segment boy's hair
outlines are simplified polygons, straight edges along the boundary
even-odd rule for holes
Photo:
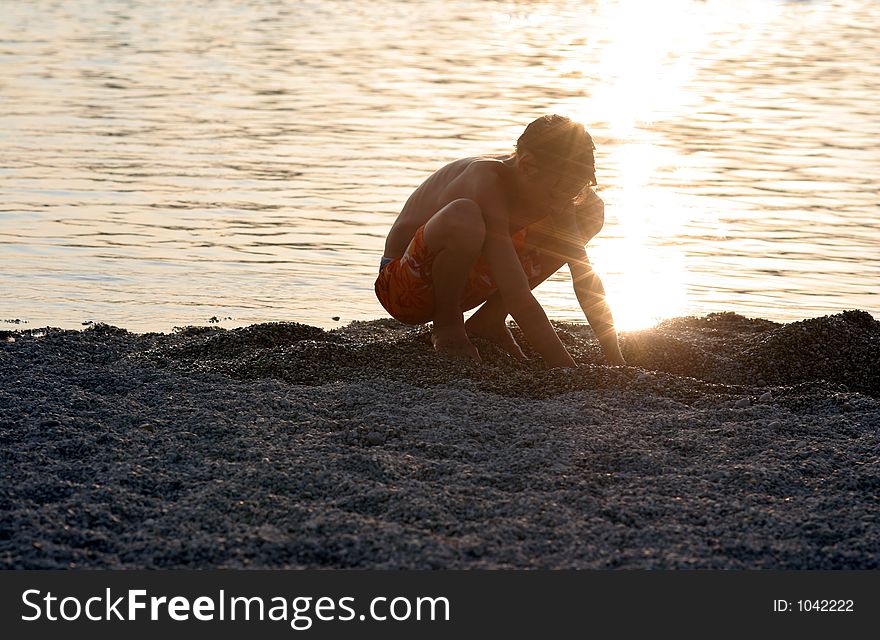
[[[535,156],[539,171],[549,170],[570,172],[573,170],[589,178],[590,187],[596,185],[594,152],[595,146],[591,137],[582,124],[564,116],[554,114],[542,116],[529,124],[517,141],[515,149],[518,154],[527,151]]]

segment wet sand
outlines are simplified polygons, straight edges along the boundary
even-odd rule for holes
[[[728,314],[671,320],[653,329],[622,335],[622,350],[631,367],[607,367],[588,326],[558,324],[560,335],[580,366],[575,370],[546,370],[524,343],[530,362],[517,362],[479,341],[483,365],[447,361],[432,353],[427,331],[384,320],[357,322],[332,332],[294,323],[256,325],[233,330],[193,326],[170,334],[135,334],[101,324],[80,332],[12,327],[0,332],[0,568],[328,567],[385,568],[745,568],[775,569],[880,568],[880,323],[864,312],[850,312],[785,325]]]

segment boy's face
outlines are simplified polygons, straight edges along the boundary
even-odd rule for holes
[[[534,165],[534,170],[526,174],[529,183],[530,199],[538,206],[547,207],[554,213],[572,204],[576,199],[590,183],[590,178],[583,175],[583,171],[574,164],[551,168],[540,168]]]

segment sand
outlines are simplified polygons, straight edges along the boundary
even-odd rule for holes
[[[482,341],[483,365],[445,360],[432,352],[427,331],[386,320],[357,322],[332,332],[294,323],[265,324],[232,330],[194,326],[168,334],[133,334],[101,323],[81,332],[13,327],[0,332],[0,568],[657,568],[880,569],[880,323],[863,311],[848,312],[785,325],[728,314],[676,319],[649,330],[621,336],[628,367],[605,367],[589,327],[559,323],[558,331],[580,366],[574,370],[547,370],[524,343],[533,360],[518,363]]]

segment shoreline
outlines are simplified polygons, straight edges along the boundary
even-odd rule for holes
[[[332,314],[337,311],[328,311],[326,316],[316,317],[294,317],[242,318],[226,315],[201,316],[176,322],[170,319],[166,321],[146,320],[142,318],[85,320],[68,320],[50,319],[44,316],[30,316],[0,315],[0,332],[11,332],[33,330],[85,331],[96,326],[110,326],[136,335],[155,334],[173,334],[182,330],[198,328],[233,330],[255,326],[285,324],[310,326],[328,332],[343,330],[350,326],[391,319],[384,315],[378,317],[344,317]],[[815,310],[815,315],[805,317],[798,314],[777,314],[772,317],[740,310],[713,312],[709,309],[693,311],[680,316],[658,317],[652,320],[652,324],[620,329],[621,334],[633,334],[656,329],[666,323],[680,321],[684,319],[734,315],[747,320],[763,320],[780,325],[806,321],[836,315],[846,311],[845,306],[840,308]],[[548,312],[553,323],[561,326],[582,327],[590,326],[579,309],[576,314],[572,313],[570,317]],[[852,309],[869,315],[880,322],[880,310]],[[82,314],[82,317],[101,318],[95,314]],[[475,309],[465,313],[467,318]],[[384,310],[379,307],[378,312],[384,314]]]
[[[269,323],[234,329],[192,326],[170,334],[138,334],[101,324],[81,330],[0,328],[0,427],[5,463],[0,526],[0,566],[7,568],[659,568],[880,569],[880,366],[880,323],[865,312],[849,311],[785,325],[726,313],[669,320],[652,329],[621,334],[628,367],[606,367],[588,325],[553,323],[580,367],[573,370],[546,370],[523,343],[530,362],[516,362],[489,344],[477,340],[484,364],[453,362],[432,353],[427,330],[390,320],[356,321],[332,331],[295,323]]]

